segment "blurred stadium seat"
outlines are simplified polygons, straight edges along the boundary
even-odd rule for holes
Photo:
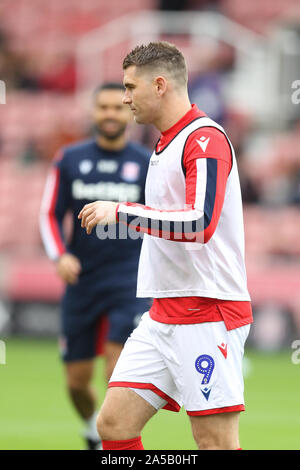
[[[0,292],[3,297],[19,301],[35,301],[58,302],[64,287],[55,274],[54,266],[46,259],[39,235],[38,218],[43,188],[50,160],[60,146],[86,136],[89,132],[87,106],[84,110],[75,98],[72,87],[67,91],[63,88],[47,90],[43,88],[63,55],[69,60],[75,57],[75,49],[82,35],[126,13],[157,8],[158,2],[151,0],[130,0],[126,2],[90,0],[83,2],[71,0],[42,2],[38,0],[16,0],[12,9],[11,0],[2,0],[0,6],[1,30],[6,34],[12,51],[25,53],[26,60],[32,61],[34,70],[38,75],[37,88],[30,91],[21,88],[8,90],[7,105],[0,107],[0,208],[1,214],[0,237]],[[246,252],[250,293],[255,305],[272,300],[289,307],[295,316],[300,331],[299,268],[300,246],[299,230],[300,222],[299,206],[286,204],[275,207],[251,204],[245,206],[245,220]],[[263,195],[277,178],[287,177],[288,182],[300,169],[300,139],[299,124],[292,130],[282,130],[272,133],[269,147],[254,158],[248,153],[247,140],[256,127],[252,117],[244,108],[239,109],[238,103],[226,103],[226,110],[228,131],[238,152],[238,157],[247,156],[245,168],[254,184]],[[222,13],[255,31],[264,32],[285,14],[287,9],[297,4],[296,0],[258,1],[223,0],[217,3]],[[116,69],[120,69],[119,51],[116,45],[116,60],[111,50],[107,51],[106,69],[114,78]],[[184,48],[188,48],[188,40],[184,35],[177,40]],[[151,144],[152,135],[143,135],[141,130],[140,135]],[[189,3],[197,10],[198,2],[194,1]],[[229,67],[235,67],[234,59]]]
[[[7,267],[6,277],[4,289],[6,297],[16,302],[31,302],[35,301],[48,303],[52,302],[57,303],[63,292],[63,284],[56,274],[53,265],[49,265],[48,261],[45,257],[36,255],[34,256],[18,255],[17,257],[13,257]]]
[[[42,48],[48,42],[54,41],[54,49],[57,50],[59,45],[67,48],[73,49],[74,41],[76,37],[113,19],[126,13],[142,9],[152,9],[155,5],[155,0],[129,0],[122,2],[115,0],[108,2],[104,2],[96,0],[87,0],[84,2],[75,2],[72,0],[52,0],[48,2],[41,2],[38,0],[19,0],[14,3],[13,9],[10,0],[2,0],[0,8],[2,24],[7,32],[12,38],[14,46],[17,48],[21,47],[35,50],[40,47]]]
[[[223,0],[221,3],[223,12],[230,17],[239,23],[252,29],[259,32],[265,32],[271,24],[283,15],[290,8],[297,5],[297,0],[266,0],[262,1],[258,0],[246,0],[242,1],[236,0]]]

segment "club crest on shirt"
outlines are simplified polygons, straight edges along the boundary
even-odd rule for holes
[[[83,159],[79,164],[79,169],[81,173],[82,174],[86,174],[90,173],[91,169],[92,169],[93,165],[92,161],[87,159]]]
[[[127,162],[123,164],[121,172],[121,178],[126,181],[131,182],[135,181],[138,179],[140,172],[140,166],[138,163],[134,162]]]

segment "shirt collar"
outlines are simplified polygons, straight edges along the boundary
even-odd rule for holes
[[[197,107],[196,104],[192,104],[191,109],[178,121],[172,127],[161,133],[161,136],[158,142],[156,147],[156,151],[160,152],[181,130],[191,122],[196,119],[200,117],[206,116],[206,114]]]

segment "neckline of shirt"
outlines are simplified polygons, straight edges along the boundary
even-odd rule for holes
[[[98,143],[96,138],[94,138],[94,143],[98,151],[103,152],[101,153],[109,154],[113,156],[117,156],[120,155],[127,150],[128,150],[129,146],[129,142],[127,141],[125,146],[121,149],[117,150],[109,150],[102,147]]]
[[[178,134],[182,130],[188,125],[196,119],[207,116],[206,114],[198,108],[196,104],[192,104],[191,109],[178,121],[170,128],[163,132],[161,134],[160,138],[157,143],[155,147],[155,153],[157,154],[161,153]]]

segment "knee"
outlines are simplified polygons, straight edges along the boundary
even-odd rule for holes
[[[234,439],[229,439],[228,436],[224,436],[213,433],[208,433],[208,434],[195,437],[195,440],[200,451],[201,450],[233,450],[239,447],[238,441],[236,444]]]
[[[138,425],[131,421],[128,416],[128,419],[121,415],[119,411],[103,405],[98,414],[96,423],[97,425],[97,430],[102,440],[125,440],[130,439],[136,437],[140,435],[141,430]]]
[[[223,448],[222,447],[218,441],[210,436],[206,436],[208,437],[202,437],[197,439],[196,442],[199,450],[220,450]]]
[[[193,435],[199,449],[202,450],[233,450],[240,447],[239,442],[238,421],[239,423],[239,412],[235,413],[226,413],[214,414],[206,416],[201,416],[191,417]]]
[[[97,422],[97,429],[99,434],[102,439],[107,440],[114,440],[123,438],[122,434],[122,430],[116,415],[112,412],[110,412],[104,409],[100,409],[98,414],[96,424]]]
[[[66,379],[67,383],[68,390],[72,393],[75,393],[84,391],[88,388],[90,383],[90,379],[84,374],[76,373],[71,373],[73,374],[68,374]]]

